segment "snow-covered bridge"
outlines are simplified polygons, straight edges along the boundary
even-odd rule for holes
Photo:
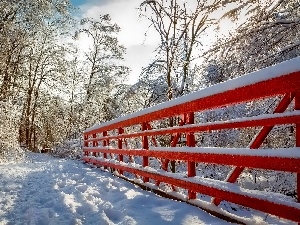
[[[254,223],[246,218],[224,210],[225,205],[219,205],[222,200],[254,209],[289,220],[300,222],[300,205],[295,199],[282,194],[249,189],[250,185],[239,186],[236,182],[239,177],[246,168],[292,173],[296,174],[293,187],[296,194],[300,191],[300,68],[300,57],[284,62],[199,91],[140,111],[87,129],[84,133],[84,161],[115,172],[114,174],[153,191],[190,203],[221,217],[231,218],[242,223]],[[252,140],[245,146],[225,143],[221,147],[222,141],[217,139],[221,143],[208,147],[203,142],[203,132],[229,131],[232,139],[238,139],[240,134],[249,128],[261,127],[261,130],[253,129],[244,135],[252,136]],[[289,125],[293,128],[291,137],[285,133],[281,134],[281,138],[286,136],[295,143],[291,146],[283,143],[283,146],[269,147],[264,142],[274,126]],[[251,105],[270,98],[277,104],[272,113],[244,113],[244,115],[232,116],[230,112],[235,106],[244,107],[244,112]],[[224,181],[205,177],[203,172],[206,167],[220,169],[220,167],[206,166],[212,164],[234,166]],[[201,117],[208,112],[221,112],[227,112],[226,120],[217,120],[201,123]],[[165,141],[170,140],[168,147],[160,146],[160,142]],[[166,121],[175,126],[166,127]],[[184,143],[178,141],[184,136]],[[169,171],[170,164],[173,172]]]

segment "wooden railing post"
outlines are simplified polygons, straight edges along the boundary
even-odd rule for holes
[[[192,177],[196,176],[196,173],[195,162],[188,161],[188,177]],[[187,142],[187,146],[191,147],[195,147],[195,138],[194,133],[190,132],[186,134]],[[194,113],[192,112],[187,114],[187,124],[194,124]],[[196,197],[196,193],[189,190],[188,191],[188,199],[195,199]]]
[[[93,141],[93,147],[97,147],[98,144],[97,141]],[[97,136],[95,132],[92,136],[93,138],[97,138],[95,137]],[[96,157],[97,155],[97,153],[95,152],[93,152],[93,156]]]
[[[88,141],[87,143],[88,137],[88,135],[84,135],[84,147],[88,147]],[[89,152],[87,150],[85,153],[85,156],[88,156]]]
[[[122,149],[122,144],[123,146],[122,139],[119,138],[118,141],[118,149]],[[118,131],[118,133],[119,135],[124,133],[124,129],[123,128],[119,128]],[[119,154],[119,161],[123,162],[123,155],[121,154]],[[123,174],[123,171],[121,170],[118,172],[121,174]]]
[[[299,123],[300,121],[297,121],[295,127],[296,125],[296,147],[300,147],[300,123]],[[300,91],[299,89],[296,93],[295,100],[295,110],[300,110]],[[296,180],[297,190],[298,202],[300,202],[300,173],[297,173],[297,182]],[[298,224],[300,224],[299,222]]]
[[[148,151],[149,147],[148,141],[148,137],[146,136],[142,136],[142,144],[143,150],[144,150]],[[143,167],[145,167],[149,165],[149,163],[148,156],[143,156]],[[148,123],[144,122],[142,124],[142,131],[148,130],[147,129],[147,124]],[[148,177],[144,177],[143,180],[145,182],[149,182],[149,178]]]
[[[103,140],[103,147],[107,146],[108,145],[108,141],[107,140]],[[106,159],[107,157],[107,153],[103,153],[103,158]],[[103,133],[103,137],[107,136],[107,131],[104,131]],[[107,166],[104,166],[104,169],[107,169]]]

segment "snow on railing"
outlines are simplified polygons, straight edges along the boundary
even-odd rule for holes
[[[293,59],[243,76],[158,105],[87,129],[84,133],[84,161],[111,169],[116,175],[154,190],[162,190],[163,184],[168,184],[171,188],[167,194],[191,203],[218,215],[223,214],[226,218],[230,217],[234,220],[249,223],[244,218],[225,212],[216,206],[223,200],[245,206],[281,217],[293,221],[300,222],[300,204],[282,194],[240,188],[236,182],[244,168],[270,170],[296,173],[296,191],[299,203],[300,183],[300,57]],[[282,98],[272,114],[238,118],[222,121],[215,121],[203,123],[195,123],[199,114],[251,101],[251,102],[278,96]],[[238,130],[255,127],[261,127],[248,146],[236,148],[220,147],[202,147],[205,143],[196,140],[204,133],[225,130]],[[276,149],[266,149],[252,150],[259,149],[275,125],[294,125],[295,134],[294,138],[295,142],[294,147],[282,146]],[[226,179],[222,181],[201,177],[198,173],[196,166],[201,163],[233,166]],[[178,120],[178,126],[161,128],[154,128],[158,123],[166,118]],[[203,202],[196,193],[212,196],[212,202]],[[131,128],[141,126],[139,131],[131,132]],[[175,173],[176,160],[179,172]],[[185,191],[187,191],[187,196],[182,195]],[[180,143],[179,138],[185,136]],[[185,189],[177,192],[180,188]],[[170,142],[166,144],[168,138]],[[289,111],[285,112],[288,107]]]

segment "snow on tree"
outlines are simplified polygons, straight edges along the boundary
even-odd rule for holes
[[[101,15],[99,19],[85,18],[81,20],[81,27],[75,35],[76,39],[80,38],[84,34],[86,39],[92,41],[88,50],[84,52],[83,61],[83,66],[82,70],[86,71],[83,75],[85,80],[84,87],[86,94],[84,98],[83,110],[87,110],[84,116],[87,117],[85,128],[90,126],[97,122],[102,122],[110,120],[114,118],[118,115],[113,99],[113,92],[116,91],[115,87],[121,83],[124,79],[129,70],[127,67],[122,64],[123,55],[125,54],[125,50],[124,46],[120,45],[118,41],[117,35],[120,30],[119,26],[117,24],[113,24],[109,15]]]
[[[207,60],[212,59],[218,62],[222,70],[222,73],[226,75],[227,79],[239,76],[283,61],[294,57],[299,56],[299,48],[300,44],[299,35],[300,18],[299,1],[294,0],[290,1],[275,1],[271,4],[257,12],[254,16],[250,18],[239,26],[238,29],[227,38],[219,40],[213,48],[206,53]]]
[[[0,127],[0,163],[7,162],[17,161],[23,159],[24,155],[24,151],[20,148],[16,134],[18,129],[18,126],[16,118],[12,115],[16,114],[17,112],[16,108],[10,103],[8,102],[2,102],[1,100],[0,105],[0,122],[1,120]]]
[[[19,112],[11,115],[18,121],[19,131],[14,134],[17,138],[19,134],[19,143],[33,150],[37,150],[37,146],[34,145],[34,131],[37,127],[37,121],[38,103],[43,91],[56,87],[55,83],[63,76],[65,61],[66,48],[62,46],[60,41],[63,36],[63,30],[66,32],[70,24],[70,3],[66,0],[40,1],[31,0],[25,1],[7,1],[5,0],[0,2],[0,16],[1,20],[0,27],[1,30],[0,37],[0,99],[15,105]]]

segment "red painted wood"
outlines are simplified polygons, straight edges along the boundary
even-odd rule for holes
[[[149,147],[148,139],[147,136],[142,136],[142,141],[143,149],[144,151],[148,151]],[[149,165],[149,161],[148,156],[143,156],[143,167],[145,167]],[[142,123],[142,131],[147,130],[147,123],[145,122],[146,123]],[[145,177],[144,175],[143,181],[145,182],[149,182],[149,177]]]
[[[274,126],[264,126],[255,137],[250,146],[251,149],[255,149],[259,148]],[[279,103],[273,113],[280,113],[284,112],[289,105],[293,99],[295,95],[295,92],[291,93],[289,93],[285,94],[285,95]],[[245,167],[235,167],[230,173],[226,180],[227,182],[234,183],[238,178],[240,174],[241,174]],[[216,197],[212,199],[212,203],[216,204],[214,205],[219,205],[221,201],[221,199]]]
[[[92,158],[84,158],[85,161],[109,167],[134,173],[136,177],[142,176],[144,182],[149,182],[149,179],[153,179],[158,182],[162,182],[187,189],[189,194],[188,199],[194,199],[197,192],[216,197],[213,201],[217,205],[222,199],[256,209],[299,222],[300,213],[298,208],[296,209],[290,206],[286,206],[234,192],[234,190],[226,191],[213,187],[198,184],[192,181],[192,177],[196,175],[195,168],[195,162],[211,163],[236,166],[227,180],[229,182],[235,182],[238,177],[245,167],[263,169],[267,169],[297,173],[297,193],[300,193],[300,159],[274,156],[259,156],[227,154],[184,152],[176,152],[153,150],[149,150],[148,136],[151,136],[152,142],[157,147],[155,135],[175,134],[171,143],[171,147],[175,147],[182,133],[186,133],[187,141],[187,146],[191,147],[195,146],[195,139],[194,132],[204,132],[212,130],[231,129],[250,127],[263,126],[260,132],[253,141],[249,147],[253,149],[259,148],[262,143],[272,129],[274,125],[287,124],[296,124],[296,146],[300,146],[300,115],[281,116],[274,118],[252,118],[242,121],[233,120],[231,121],[199,124],[188,127],[185,123],[190,124],[194,124],[194,112],[219,108],[221,107],[272,96],[286,94],[273,113],[279,113],[284,111],[295,96],[295,109],[300,111],[300,96],[299,92],[300,82],[300,72],[296,72],[279,77],[254,84],[238,88],[177,105],[113,123],[84,133],[84,152],[86,156],[91,154],[95,155],[103,152],[104,159],[109,154],[119,154],[119,161],[123,161],[123,155],[135,156],[139,156],[143,158],[142,167],[149,166],[149,157],[153,157],[166,159],[162,164],[163,169],[167,170],[167,166],[170,160],[179,160],[186,161],[188,165],[188,169],[187,173],[190,180],[186,179],[181,179],[145,171],[144,169],[138,169],[102,161]],[[158,120],[179,115],[186,115],[181,122],[179,127],[168,128],[156,130],[152,130],[150,123],[154,123]],[[142,144],[143,150],[131,149],[122,149],[122,142],[126,143],[125,138],[136,138],[134,137],[142,138]],[[118,149],[111,149],[97,148],[94,142],[103,141],[103,146],[109,145],[109,140],[118,140]],[[142,131],[135,133],[127,134],[123,134],[125,127],[142,124]],[[107,136],[107,131],[115,130],[118,129],[118,135],[114,136]],[[98,133],[103,133],[103,137],[97,137]],[[93,143],[93,147],[88,147],[89,143]]]
[[[298,120],[297,119],[298,123],[296,123],[296,130],[295,128],[296,136],[296,147],[300,147],[300,121]],[[300,110],[300,90],[298,90],[295,97],[295,110]],[[298,172],[297,175],[297,185],[296,183],[297,187],[297,190],[298,202],[300,202],[300,172]]]
[[[144,151],[132,149],[128,150],[122,149],[105,149],[93,148],[85,148],[84,151],[93,152],[99,152],[106,153],[110,152],[114,154],[120,154],[132,156],[142,156],[161,158],[169,158],[169,160],[193,161],[198,162],[219,164],[222,165],[243,166],[251,168],[264,169],[280,171],[293,172],[300,172],[300,158],[295,158],[272,156],[259,156],[239,155],[225,154],[203,153],[188,153],[183,151],[181,152],[156,151],[154,150]]]
[[[262,129],[259,133],[255,138],[253,142],[251,143],[250,148],[255,149],[259,148],[260,147],[262,143],[270,132],[274,126],[266,126],[262,128]],[[284,112],[292,101],[295,95],[295,91],[294,93],[289,93],[285,94],[285,95],[279,103],[273,113],[280,113]]]
[[[97,141],[93,141],[93,147],[94,147],[98,146],[98,142]],[[95,133],[92,135],[93,139],[96,139],[97,134]],[[94,151],[93,156],[96,156],[98,154],[95,152]]]
[[[88,135],[84,135],[84,147],[88,147],[88,143],[87,141],[88,139]],[[87,156],[88,154],[88,152],[83,153]]]
[[[185,127],[184,125],[181,127],[174,127],[165,129],[153,130],[148,130],[143,132],[139,132],[127,134],[125,134],[118,136],[113,136],[98,138],[94,139],[97,141],[101,141],[109,139],[127,138],[131,138],[143,136],[163,135],[167,134],[178,133],[196,132],[209,131],[226,129],[239,128],[253,127],[266,126],[270,126],[288,124],[293,124],[300,119],[300,115],[291,115],[285,116],[280,117],[263,119],[261,118],[255,119],[250,117],[249,120],[237,122],[233,121],[226,121],[226,123],[218,123],[216,124],[212,123],[196,124],[192,127]],[[173,140],[171,146],[176,146],[177,142]],[[84,142],[93,141],[93,139],[90,139]],[[178,141],[180,135],[177,140]]]
[[[122,149],[123,145],[122,140],[120,137],[118,140],[118,148],[121,149]],[[124,133],[124,129],[122,128],[118,128],[118,134],[120,135]],[[123,155],[121,154],[119,154],[119,161],[123,162]],[[121,170],[118,172],[121,174],[123,174],[123,171]]]
[[[179,138],[180,140],[181,135],[181,131],[179,132],[177,132],[173,137],[172,135],[172,139],[171,142],[170,147],[175,147],[177,145]],[[168,171],[169,158],[165,158],[165,159],[162,164],[162,168],[163,170]],[[182,120],[180,120],[179,125],[180,127],[184,125],[186,122],[185,116],[184,114]]]
[[[154,136],[151,136],[151,139],[153,146],[158,147],[158,144]],[[146,125],[147,130],[153,130],[153,129],[150,123],[148,122],[145,123]],[[159,186],[160,182],[159,181],[155,181],[156,186]]]
[[[126,127],[144,122],[157,120],[183,114],[190,112],[194,112],[217,108],[224,106],[231,105],[239,103],[263,98],[287,93],[296,91],[300,86],[300,72],[295,72],[293,73],[257,83],[221,93],[216,94],[203,98],[181,104],[161,110],[136,117],[105,126],[99,128],[91,131],[85,132],[84,135],[88,135],[94,133],[94,132],[99,133],[107,130],[111,130],[115,129],[119,127]]]
[[[150,172],[141,170],[135,168],[113,164],[108,162],[98,161],[96,159],[84,158],[85,161],[88,162],[103,166],[105,165],[113,168],[125,171],[145,177],[148,177],[152,179],[167,183],[196,192],[199,192],[206,195],[213,196],[217,195],[218,196],[225,200],[248,207],[276,215],[283,218],[298,222],[300,222],[300,209],[290,206],[268,201],[243,194],[237,193],[233,191],[229,190],[225,190],[193,182],[183,178],[181,179]]]
[[[103,146],[107,146],[108,144],[108,140],[103,140]],[[107,131],[103,131],[102,135],[103,133],[103,137],[107,136]],[[104,153],[103,155],[103,159],[104,157],[106,160],[107,156],[107,153]],[[107,169],[106,165],[105,167],[104,165],[104,169]]]
[[[196,176],[196,172],[195,161],[190,161],[189,159],[188,164],[188,177],[192,177]],[[187,142],[187,146],[191,147],[195,147],[195,140],[194,133],[190,132],[189,131],[186,135]],[[189,113],[186,115],[187,120],[187,124],[194,124],[194,113]],[[196,193],[190,190],[188,190],[188,198],[191,199],[195,199],[196,197]]]

